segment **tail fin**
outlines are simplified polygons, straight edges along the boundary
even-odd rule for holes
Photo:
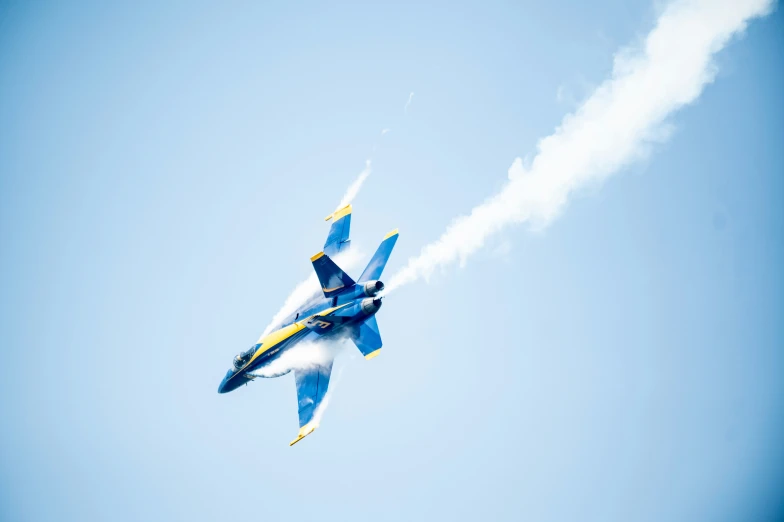
[[[386,235],[357,282],[361,283],[373,280],[379,279],[383,271],[396,242],[399,236],[398,229],[396,229]]]
[[[352,207],[350,204],[327,216],[326,221],[333,220],[323,251],[326,255],[333,256],[342,251],[347,249],[350,243],[349,236],[351,219]]]
[[[354,286],[355,282],[322,251],[311,258],[312,263],[318,277],[325,297],[331,297],[338,294],[345,289]]]
[[[379,355],[382,344],[378,326],[375,315],[373,315],[363,322],[357,325],[352,326],[350,333],[352,339],[365,358],[369,360]]]

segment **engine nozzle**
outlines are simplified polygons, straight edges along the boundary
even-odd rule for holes
[[[363,313],[367,315],[372,315],[376,313],[380,309],[382,302],[381,297],[377,297],[373,298],[368,298],[363,300],[361,304],[361,308]]]
[[[369,297],[373,297],[377,295],[381,291],[384,289],[385,285],[380,281],[369,281],[364,284],[363,289],[365,295]]]

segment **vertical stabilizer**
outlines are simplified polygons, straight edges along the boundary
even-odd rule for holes
[[[320,252],[311,258],[312,263],[315,270],[325,297],[331,297],[355,285],[354,280],[332,261],[330,257],[323,252]]]
[[[386,235],[357,282],[361,283],[379,279],[391,254],[399,235],[397,228]]]

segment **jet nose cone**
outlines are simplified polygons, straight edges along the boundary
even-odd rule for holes
[[[218,393],[221,394],[231,391],[231,389],[229,389],[228,384],[229,376],[227,375],[221,382],[218,388]]]
[[[224,378],[221,382],[218,388],[218,393],[222,394],[230,392],[236,389],[247,382],[247,379],[243,379],[238,373],[230,369],[226,374]]]

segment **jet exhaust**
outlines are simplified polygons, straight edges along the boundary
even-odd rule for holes
[[[372,315],[376,313],[380,309],[382,302],[381,297],[377,297],[373,298],[368,298],[363,300],[361,304],[361,311],[367,315]]]
[[[364,294],[369,297],[374,297],[385,288],[384,282],[379,281],[370,281],[365,283],[363,287]]]

